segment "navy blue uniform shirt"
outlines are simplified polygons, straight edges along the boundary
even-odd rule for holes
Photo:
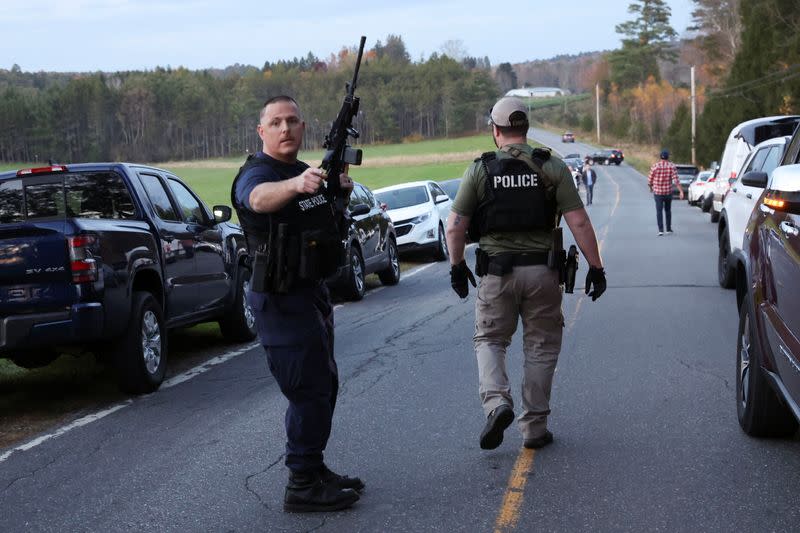
[[[270,156],[261,151],[255,153],[255,157],[269,162],[270,166],[261,165],[250,168],[240,177],[236,184],[235,191],[235,196],[239,204],[252,211],[249,201],[249,197],[252,191],[257,185],[267,182],[277,182],[297,176],[307,169],[309,165],[299,160],[292,164],[285,163]]]

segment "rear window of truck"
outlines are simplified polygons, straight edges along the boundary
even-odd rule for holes
[[[37,220],[73,218],[108,219],[135,219],[135,209],[131,196],[121,175],[115,172],[96,172],[72,173],[54,176],[41,176],[10,179],[0,183],[0,223],[8,223]]]

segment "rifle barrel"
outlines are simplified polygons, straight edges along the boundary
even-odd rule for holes
[[[357,79],[360,68],[362,57],[366,39],[366,36],[361,36],[359,49],[357,58],[356,62],[356,66],[352,82],[349,88],[352,95],[356,87]]]

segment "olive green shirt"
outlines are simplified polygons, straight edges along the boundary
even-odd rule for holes
[[[535,251],[540,252],[549,250],[552,245],[552,230],[534,230],[523,232],[491,232],[480,237],[479,247],[490,255],[506,252],[524,252]],[[482,162],[478,160],[470,165],[465,172],[457,194],[452,206],[452,211],[458,215],[472,217],[475,213],[478,205],[486,196],[485,184],[487,175]],[[583,203],[577,191],[573,178],[566,164],[558,157],[552,156],[542,165],[542,170],[556,187],[557,213],[560,214],[582,208]],[[530,155],[534,149],[526,144],[512,144],[511,146]],[[513,156],[499,149],[496,153],[498,158],[509,158]]]

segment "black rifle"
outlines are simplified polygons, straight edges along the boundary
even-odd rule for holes
[[[348,137],[359,138],[359,133],[353,126],[353,120],[357,115],[359,107],[359,98],[354,95],[366,38],[362,35],[352,81],[346,84],[346,94],[344,100],[330,131],[326,136],[323,146],[326,150],[320,167],[327,172],[326,194],[334,207],[339,231],[345,237],[348,231],[347,216],[345,208],[348,194],[342,190],[339,177],[345,170],[348,165],[361,165],[362,151],[358,149],[354,149],[348,145]]]

